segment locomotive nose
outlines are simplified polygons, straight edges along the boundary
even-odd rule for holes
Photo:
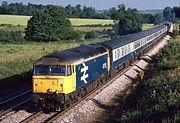
[[[63,83],[59,81],[61,80],[57,78],[33,78],[33,84],[34,82],[33,91],[35,93],[56,93],[57,91],[60,92],[62,91],[62,88],[61,83]]]

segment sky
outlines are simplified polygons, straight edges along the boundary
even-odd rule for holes
[[[168,6],[171,7],[176,6],[180,6],[180,0],[6,0],[8,3],[17,2],[22,2],[27,4],[28,2],[38,4],[48,5],[46,4],[60,5],[65,6],[69,4],[74,5],[80,4],[83,5],[95,7],[98,10],[108,9],[113,7],[117,7],[117,5],[124,4],[125,4],[126,7],[133,8],[137,8],[139,10],[156,9],[162,9]],[[1,0],[0,0],[0,4],[3,1],[5,0]]]

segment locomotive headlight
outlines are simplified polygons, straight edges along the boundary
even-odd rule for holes
[[[52,89],[48,89],[48,92],[52,92]]]
[[[54,85],[58,84],[56,82],[52,82],[53,86]]]
[[[60,84],[63,84],[63,79],[58,80],[60,81]]]
[[[59,94],[59,91],[58,90],[54,93]]]
[[[44,83],[42,80],[41,84],[43,85]]]

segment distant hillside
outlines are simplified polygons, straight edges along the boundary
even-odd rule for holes
[[[152,10],[141,10],[138,12],[145,14],[143,13],[147,14],[151,14],[154,15],[158,13],[162,13],[163,11],[163,9],[156,9]]]

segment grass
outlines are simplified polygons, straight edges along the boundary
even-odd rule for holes
[[[101,32],[105,31],[109,29],[112,29],[112,27],[74,27],[75,30],[82,32]]]
[[[154,27],[154,24],[143,24],[142,30],[146,30]]]
[[[80,19],[70,18],[70,20],[73,26],[89,25],[105,25],[114,24],[113,20],[109,20],[99,19]]]
[[[27,25],[27,21],[29,20],[31,16],[25,16],[11,15],[0,15],[0,24],[6,24],[19,25],[26,26]]]
[[[21,74],[28,71],[32,68],[33,62],[34,62],[39,58],[43,56],[52,52],[66,49],[79,46],[81,44],[86,44],[100,42],[101,42],[107,39],[103,38],[102,39],[88,40],[80,42],[76,42],[70,41],[65,43],[61,42],[50,42],[48,43],[34,42],[14,44],[0,44],[0,79],[4,78],[17,74]]]

